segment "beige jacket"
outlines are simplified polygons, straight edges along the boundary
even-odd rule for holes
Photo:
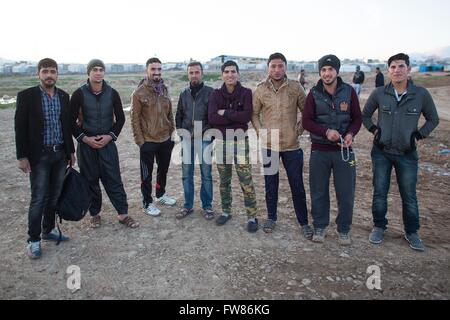
[[[163,142],[170,138],[172,133],[175,129],[174,119],[172,111],[172,104],[166,87],[165,86],[163,95],[159,96],[151,85],[150,86],[146,80],[132,93],[131,100],[131,122],[135,143],[140,146],[146,142]]]
[[[301,123],[301,112],[303,111],[306,98],[305,94],[298,81],[286,79],[277,92],[269,78],[259,84],[253,94],[253,111],[252,122],[253,126],[257,131],[262,143],[262,147],[281,152],[295,150],[300,148],[298,137],[304,132]],[[267,135],[259,131],[262,129],[267,129]],[[276,138],[272,138],[272,135],[278,136],[278,142]],[[275,130],[279,130],[279,135],[276,134]]]

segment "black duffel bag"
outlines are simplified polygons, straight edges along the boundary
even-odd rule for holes
[[[92,202],[92,196],[87,179],[72,167],[68,167],[66,171],[62,191],[57,204],[56,213],[59,217],[61,223],[62,220],[75,221],[79,221],[84,218]]]

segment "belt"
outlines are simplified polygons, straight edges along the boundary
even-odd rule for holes
[[[64,150],[64,144],[59,144],[57,145],[47,145],[43,146],[43,149],[47,151],[57,152],[60,151]]]

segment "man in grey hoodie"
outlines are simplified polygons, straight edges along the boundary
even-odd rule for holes
[[[419,214],[416,190],[418,167],[418,156],[416,148],[416,141],[426,138],[437,126],[439,122],[437,111],[432,98],[428,91],[422,87],[415,86],[408,78],[411,69],[408,55],[399,53],[388,59],[388,74],[391,80],[389,84],[374,90],[368,100],[363,111],[363,124],[374,136],[373,148],[371,152],[373,171],[373,180],[374,190],[372,208],[374,227],[369,237],[369,241],[374,244],[378,244],[382,242],[388,221],[386,217],[387,213],[387,195],[389,190],[392,167],[395,168],[399,189],[402,201],[405,238],[413,250],[424,251],[425,248],[418,234],[419,226]],[[418,123],[421,114],[427,119],[425,123],[419,130]],[[378,109],[378,119],[376,125],[372,120],[372,115]]]

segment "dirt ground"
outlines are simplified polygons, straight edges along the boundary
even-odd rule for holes
[[[450,156],[438,152],[450,147],[450,122],[443,120],[431,137],[419,143],[420,163],[418,194],[421,217],[421,235],[428,249],[422,254],[410,249],[403,237],[403,225],[401,219],[401,201],[393,174],[389,202],[389,228],[382,246],[373,246],[367,240],[372,226],[371,211],[372,193],[370,152],[371,136],[363,127],[356,139],[354,148],[358,158],[356,196],[352,233],[353,244],[346,248],[338,246],[334,220],[337,208],[332,185],[332,221],[325,244],[316,244],[302,239],[295,216],[287,178],[283,168],[280,177],[279,220],[275,232],[269,235],[260,230],[255,234],[248,234],[242,196],[235,174],[233,180],[233,219],[221,228],[201,217],[197,187],[195,213],[181,221],[175,219],[175,214],[183,205],[183,194],[180,165],[172,164],[169,171],[168,194],[177,197],[178,203],[174,208],[164,207],[160,217],[150,217],[143,214],[141,207],[138,148],[133,142],[128,113],[126,124],[118,140],[122,175],[129,202],[129,213],[142,224],[138,229],[131,230],[117,223],[113,207],[105,194],[102,211],[103,223],[99,229],[90,229],[87,218],[80,222],[64,222],[62,228],[71,240],[58,246],[44,242],[42,259],[31,261],[25,254],[28,210],[30,195],[28,178],[16,167],[13,123],[14,109],[0,110],[0,183],[2,187],[0,205],[3,209],[0,215],[0,299],[450,299],[450,228],[448,221],[450,194]],[[253,168],[258,204],[258,217],[261,223],[265,219],[264,180],[257,165]],[[81,273],[81,289],[74,291],[67,288],[67,268],[72,265],[79,266]],[[369,290],[365,283],[370,275],[366,270],[373,265],[380,267],[381,290]],[[431,89],[438,102],[440,110],[449,111],[449,87]],[[305,153],[304,179],[310,208],[308,173],[310,145],[305,133],[300,143]],[[213,169],[215,209],[219,210],[220,201],[217,169]],[[362,91],[362,105],[372,89],[368,84]],[[196,173],[196,186],[200,185],[198,167]]]

